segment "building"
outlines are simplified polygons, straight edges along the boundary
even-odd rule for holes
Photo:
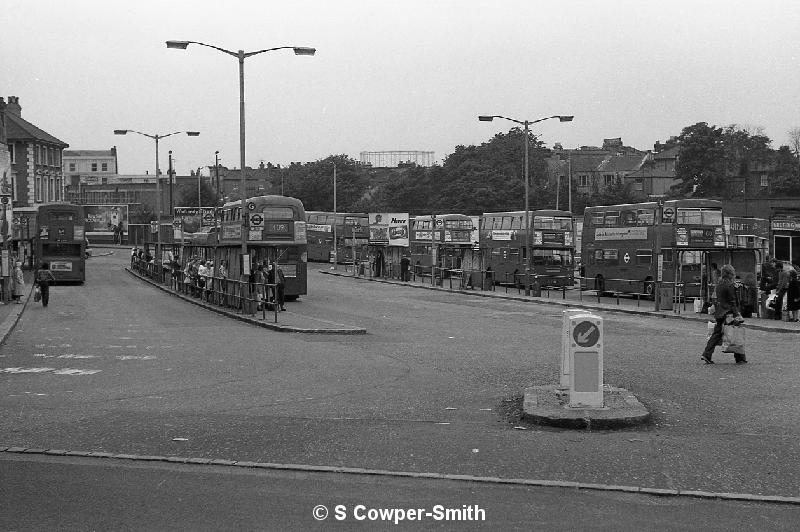
[[[679,151],[678,145],[666,146],[656,143],[654,152],[648,154],[640,168],[626,176],[626,181],[631,184],[631,192],[637,200],[644,201],[654,198],[662,197],[668,193],[672,186],[679,184],[679,180],[676,177],[676,167]]]
[[[115,146],[109,150],[64,150],[62,160],[62,170],[65,177],[65,192],[69,198],[69,195],[80,192],[80,186],[88,184],[104,184],[110,176],[117,176],[117,151]]]
[[[602,147],[588,146],[583,146],[577,149],[563,149],[559,143],[553,149],[553,154],[546,162],[550,180],[554,185],[557,179],[563,182],[571,176],[571,180],[574,192],[578,194],[590,195],[602,193],[612,186],[625,184],[629,175],[639,170],[646,160],[648,153],[644,151],[624,145],[620,138],[604,139]]]
[[[22,109],[17,96],[9,96],[3,110],[6,142],[10,157],[10,190],[14,207],[26,207],[41,203],[64,200],[64,182],[61,164],[63,151],[69,145],[22,118]]]

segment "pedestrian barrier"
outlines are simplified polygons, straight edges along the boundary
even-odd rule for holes
[[[266,312],[271,308],[274,314],[274,322],[278,323],[277,284],[267,283],[259,284],[213,276],[208,276],[201,278],[187,277],[182,270],[163,267],[152,260],[148,262],[142,259],[133,258],[131,262],[132,269],[139,274],[150,279],[158,284],[165,285],[177,293],[198,299],[203,302],[230,309],[243,314],[253,315],[261,311],[262,319],[266,319]]]

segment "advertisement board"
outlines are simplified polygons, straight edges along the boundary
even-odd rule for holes
[[[408,213],[369,213],[369,243],[373,244],[404,247],[409,247],[409,220]]]

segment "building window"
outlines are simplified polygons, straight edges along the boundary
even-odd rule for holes
[[[57,149],[54,149],[54,165],[57,166],[61,166],[62,162],[61,154],[61,150],[59,148],[55,148]]]
[[[76,163],[69,163],[69,171],[71,172],[75,172],[76,168]]]
[[[644,179],[642,178],[636,178],[634,181],[634,190],[639,191],[643,191],[644,187]]]
[[[763,187],[767,187],[769,186],[769,182],[768,177],[766,174],[762,174],[760,180],[760,186]]]
[[[604,179],[605,185],[612,185],[614,182],[614,178],[613,174],[604,174]]]
[[[8,143],[8,150],[10,154],[10,162],[11,164],[15,164],[15,145],[14,143],[10,143],[9,145]]]
[[[101,164],[101,169],[103,172],[107,172],[108,170],[108,163],[105,163],[105,162]]]
[[[34,199],[35,202],[42,202],[42,181],[41,183],[42,178],[40,176],[36,176],[35,180]]]
[[[91,164],[91,171],[93,172],[97,172],[97,164],[98,163],[94,162],[92,163]]]
[[[579,175],[578,178],[578,186],[581,187],[588,187],[588,176],[586,175]]]

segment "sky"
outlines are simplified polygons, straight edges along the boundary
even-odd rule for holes
[[[315,47],[315,57],[296,56],[289,50],[267,52],[245,59],[246,166],[315,161],[337,153],[358,159],[361,151],[408,150],[433,151],[440,162],[459,145],[478,145],[516,125],[509,121],[478,122],[477,115],[500,115],[523,121],[558,115],[575,115],[574,122],[547,120],[530,127],[548,147],[559,141],[565,148],[601,145],[604,138],[622,137],[624,144],[646,150],[700,121],[721,127],[735,124],[768,135],[776,148],[788,143],[788,130],[800,126],[800,38],[800,4],[795,0],[630,1],[434,0],[226,1],[2,0],[3,23],[0,33],[0,97],[19,96],[23,118],[79,150],[105,150],[117,145],[120,174],[154,173],[155,141],[139,135],[114,136],[115,128],[161,135],[182,131],[200,131],[199,138],[177,134],[158,141],[162,171],[171,149],[178,174],[213,164],[216,150],[223,166],[239,168],[239,74],[237,58],[207,47],[191,44],[187,50],[166,49],[166,40],[187,40],[247,52],[282,46]]]

